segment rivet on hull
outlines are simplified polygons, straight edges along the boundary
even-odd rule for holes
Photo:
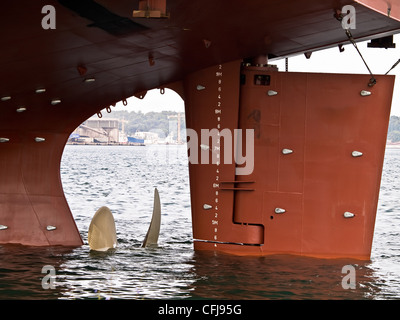
[[[11,96],[4,96],[0,98],[1,101],[7,101],[11,99]]]
[[[358,151],[353,151],[352,154],[353,157],[360,157],[364,154],[362,152]]]
[[[343,214],[344,218],[352,218],[356,215],[355,214],[350,212],[346,212]]]
[[[49,231],[57,230],[56,229],[56,227],[54,226],[49,225],[45,228]]]
[[[0,225],[0,230],[4,230],[8,229],[8,227],[4,225]]]
[[[363,90],[360,92],[361,96],[367,96],[371,95],[371,92],[366,90]]]
[[[293,153],[293,151],[294,150],[285,148],[283,149],[282,150],[282,154],[286,155],[289,154]]]
[[[212,209],[212,206],[208,204],[203,204],[203,208],[204,210],[208,210]]]
[[[199,92],[200,91],[205,89],[205,86],[199,85],[198,84],[196,88]]]
[[[278,94],[278,92],[273,90],[268,90],[267,94],[269,95],[267,96],[273,96]]]
[[[44,142],[45,140],[45,138],[39,137],[35,137],[35,141],[38,142]]]
[[[27,110],[25,107],[20,107],[16,109],[16,112],[21,113]]]
[[[61,103],[61,100],[59,99],[54,99],[51,101],[51,105],[53,105],[53,106]]]
[[[2,137],[1,139],[0,137],[0,143],[10,142],[9,141],[9,139],[7,138]]]
[[[282,214],[286,212],[286,210],[282,208],[275,208],[275,213],[278,214]]]

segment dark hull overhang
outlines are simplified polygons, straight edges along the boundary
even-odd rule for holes
[[[69,130],[94,113],[134,94],[181,80],[190,73],[203,68],[225,62],[267,54],[271,57],[281,57],[330,47],[349,42],[340,22],[334,18],[335,10],[339,10],[346,4],[354,5],[357,15],[357,28],[351,32],[356,40],[363,40],[397,33],[400,29],[400,10],[398,4],[393,4],[390,18],[384,12],[385,1],[359,1],[375,7],[368,7],[353,1],[322,1],[318,0],[286,1],[253,1],[244,3],[240,1],[182,1],[170,0],[166,2],[169,18],[132,18],[133,11],[139,8],[139,1],[117,1],[26,1],[22,0],[2,5],[0,66],[1,78],[0,96],[11,96],[12,100],[2,104],[0,125],[2,129],[11,129],[16,125],[8,113],[23,105],[39,112],[46,112],[47,119],[24,122],[26,128],[47,128],[62,114],[63,121],[57,125],[57,129]],[[43,30],[41,23],[43,18],[42,7],[49,4],[56,8],[56,29]],[[55,109],[50,105],[51,99],[58,99],[63,102]],[[46,88],[45,94],[35,94],[37,88]],[[97,81],[85,84],[84,79],[93,77]]]

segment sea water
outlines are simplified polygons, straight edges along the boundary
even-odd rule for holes
[[[344,259],[327,260],[285,255],[258,257],[241,257],[211,252],[193,252],[189,183],[186,149],[184,145],[117,146],[79,146],[67,145],[62,158],[61,177],[66,197],[85,245],[77,248],[47,247],[43,248],[14,245],[0,245],[0,299],[237,299],[400,299],[400,149],[390,149],[386,151],[371,260],[363,261]],[[90,252],[87,242],[87,232],[92,217],[100,206],[108,206],[114,214],[117,230],[118,248],[107,252]],[[158,248],[140,248],[151,219],[154,187],[159,189],[162,212],[162,222]],[[355,284],[354,289],[344,286],[342,268],[349,265],[354,266]],[[52,273],[44,271],[43,266],[50,266]]]

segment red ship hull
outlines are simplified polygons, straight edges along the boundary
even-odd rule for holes
[[[216,153],[220,154],[221,162],[211,164],[189,164],[192,197],[193,229],[195,248],[217,250],[245,255],[288,254],[299,254],[326,258],[347,257],[369,259],[371,250],[390,110],[394,76],[377,76],[378,85],[368,88],[369,76],[359,75],[294,73],[272,71],[268,68],[252,67],[242,67],[236,62],[207,69],[191,76],[185,91],[188,103],[187,114],[187,125],[199,131],[205,128],[216,128],[220,124],[220,128],[254,130],[254,168],[251,173],[238,175],[236,170],[244,165],[225,164],[225,149],[233,150],[222,137],[212,148],[198,151],[201,156]],[[254,78],[268,75],[269,84],[256,84]],[[195,83],[209,83],[208,87],[199,92],[195,88]],[[246,154],[247,162],[252,161],[251,154]],[[362,90],[372,94],[367,96],[361,94]],[[215,76],[219,69],[223,74],[219,77]],[[213,146],[211,139],[203,143]],[[242,84],[238,84],[241,72]]]
[[[397,33],[400,29],[400,5],[381,0],[345,1],[278,1],[259,0],[244,4],[240,1],[185,1],[181,0],[133,1],[84,0],[34,1],[21,0],[2,5],[0,69],[2,77],[0,91],[0,243],[19,243],[27,245],[59,245],[78,246],[83,243],[65,199],[60,177],[60,162],[64,146],[70,133],[82,122],[99,111],[133,95],[143,97],[148,89],[169,87],[180,93],[185,100],[188,127],[201,137],[201,129],[229,130],[233,142],[238,131],[254,133],[254,146],[243,144],[243,150],[254,150],[253,167],[245,174],[236,174],[249,169],[237,162],[213,164],[189,164],[195,249],[219,250],[239,254],[289,253],[328,257],[353,257],[368,259],[370,253],[394,79],[390,76],[376,76],[377,84],[369,88],[369,75],[344,75],[279,73],[270,68],[245,65],[249,59],[267,54],[272,59],[344,44],[349,40],[335,15],[345,5],[353,5],[357,14],[357,29],[352,32],[356,41],[377,38]],[[48,4],[55,9],[55,29],[45,28],[51,11],[42,11]],[[238,146],[217,145],[219,156],[234,152]],[[210,151],[198,146],[197,155],[210,155]],[[361,90],[369,91],[371,95],[361,96]],[[362,156],[352,156],[353,151],[361,152]],[[291,153],[283,154],[282,149],[289,149]],[[256,84],[255,75],[261,82]]]

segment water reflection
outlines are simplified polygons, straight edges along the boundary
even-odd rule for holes
[[[370,268],[369,262],[342,260],[330,260],[284,255],[258,257],[239,257],[226,255],[218,253],[196,252],[194,260],[193,270],[196,274],[197,279],[193,284],[193,298],[232,299],[367,299],[374,298],[379,292],[379,288],[375,284],[374,270]],[[356,290],[344,289],[341,284],[343,276],[342,271],[343,266],[349,264],[354,265],[356,272]]]
[[[72,249],[58,247],[46,248],[37,248],[9,245],[0,247],[2,259],[0,265],[0,299],[234,299],[378,299],[391,297],[391,294],[385,291],[385,287],[392,285],[383,281],[378,269],[374,270],[372,261],[365,262],[345,260],[329,260],[283,255],[260,257],[241,257],[211,252],[195,252],[188,250],[191,244],[168,245],[164,247],[149,249],[140,248],[139,242],[137,246],[126,246],[105,252],[90,252],[88,246]],[[343,289],[342,284],[343,275],[342,270],[344,265],[354,265],[356,273],[356,289]],[[56,271],[56,289],[43,289],[42,280],[45,275],[40,272],[44,265],[54,266]]]
[[[0,265],[0,299],[42,299],[46,298],[55,299],[60,295],[61,289],[57,286],[53,289],[44,289],[42,285],[43,278],[50,273],[46,272],[42,273],[42,268],[47,265],[52,266],[56,269],[59,269],[64,260],[65,255],[72,252],[73,248],[57,247],[28,247],[20,245],[2,245],[0,248],[0,254],[1,258]],[[43,280],[48,283],[46,279]]]

